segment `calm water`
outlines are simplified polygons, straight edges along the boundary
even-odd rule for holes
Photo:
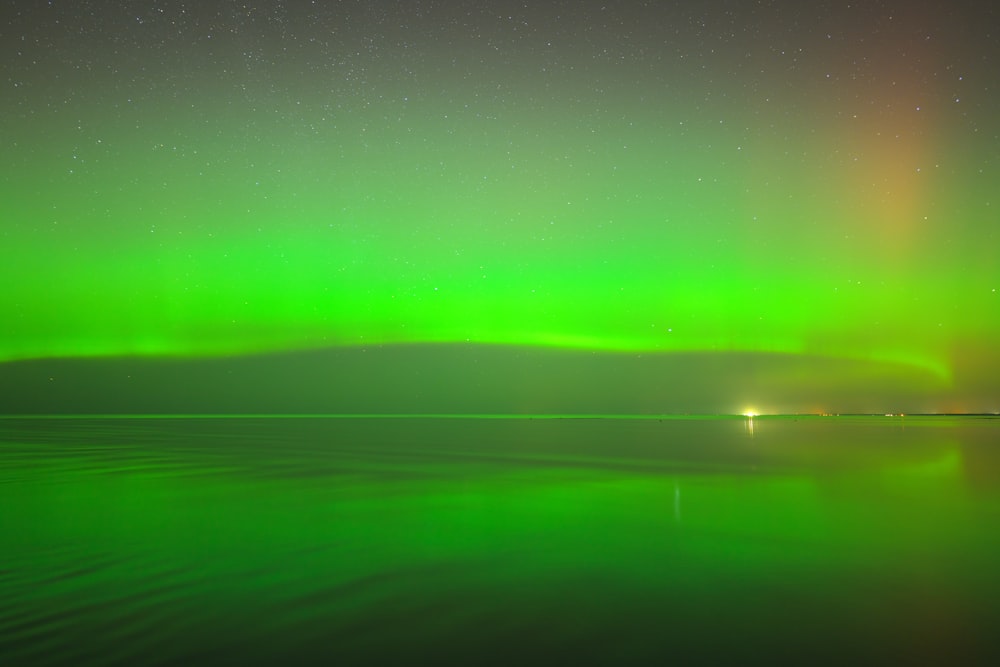
[[[506,664],[544,663],[560,656],[582,663],[612,664],[641,659],[696,661],[907,660],[911,662],[987,662],[1000,656],[1000,420],[985,418],[816,418],[734,419],[631,420],[363,419],[0,419],[0,664],[255,664],[321,659],[327,662]]]

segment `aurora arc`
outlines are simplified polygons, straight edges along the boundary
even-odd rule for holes
[[[918,65],[899,69],[899,50],[909,46],[906,30],[865,49],[867,77],[849,76],[856,54],[819,42],[791,74],[772,45],[750,41],[747,54],[703,54],[698,66],[661,45],[658,55],[602,61],[597,46],[580,51],[587,21],[557,24],[528,14],[538,31],[494,52],[455,33],[414,32],[406,51],[358,15],[346,24],[382,43],[366,61],[345,26],[338,43],[308,41],[311,22],[333,27],[332,16],[216,15],[212,43],[198,31],[174,33],[163,25],[121,26],[126,51],[142,42],[142,31],[162,31],[161,62],[112,54],[101,38],[82,30],[59,41],[54,15],[40,11],[14,28],[52,41],[50,50],[25,48],[3,60],[15,86],[4,99],[3,228],[0,360],[134,355],[211,356],[348,346],[424,343],[526,345],[629,353],[764,352],[898,363],[921,369],[947,389],[957,369],[998,363],[988,352],[1000,333],[992,203],[992,145],[975,140],[995,103],[975,67],[960,54],[924,47]],[[546,30],[560,36],[554,48],[537,41]],[[613,31],[598,41],[624,49]],[[651,19],[629,14],[634,29]],[[927,71],[948,72],[927,83]]]

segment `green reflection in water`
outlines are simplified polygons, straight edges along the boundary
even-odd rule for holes
[[[820,650],[842,657],[987,655],[1000,583],[992,565],[1000,551],[994,531],[1000,463],[992,446],[1000,423],[991,420],[757,419],[751,438],[741,420],[268,420],[264,419],[3,421],[0,497],[3,544],[1,650],[17,663],[212,660],[250,662],[319,657],[386,660],[547,661],[557,654],[585,660],[685,657],[736,659],[755,652],[804,657]]]

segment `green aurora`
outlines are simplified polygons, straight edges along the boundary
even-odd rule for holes
[[[830,9],[829,22],[802,27],[775,7],[746,9],[735,16],[709,8],[603,10],[585,4],[569,18],[550,8],[460,11],[457,3],[431,3],[421,10],[307,7],[306,3],[171,5],[158,11],[91,13],[68,2],[22,10],[3,27],[0,187],[0,361],[136,356],[208,357],[406,344],[449,344],[557,348],[620,354],[761,354],[870,363],[874,372],[899,367],[898,390],[917,372],[932,402],[907,405],[971,412],[997,409],[1000,368],[1000,265],[996,258],[998,138],[996,43],[969,13]]]

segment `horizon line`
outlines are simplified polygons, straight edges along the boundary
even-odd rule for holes
[[[498,420],[567,419],[614,420],[656,420],[717,419],[721,418],[748,419],[794,417],[798,418],[869,417],[895,418],[916,417],[999,417],[1000,412],[924,413],[882,413],[860,412],[828,413],[639,413],[258,413],[249,412],[245,413],[36,413],[10,414],[0,413],[0,420],[85,419],[297,419],[494,419]]]

